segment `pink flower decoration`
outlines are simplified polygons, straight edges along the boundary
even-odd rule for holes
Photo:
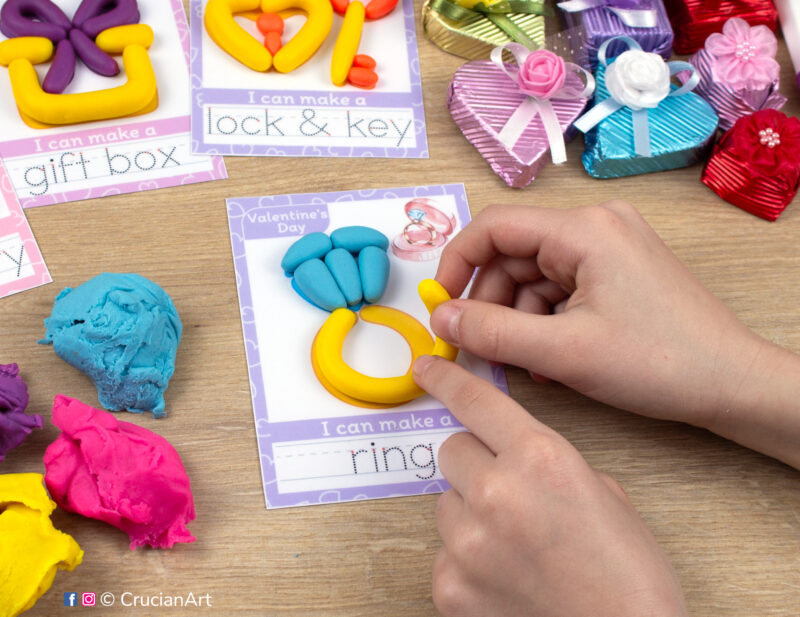
[[[761,90],[772,85],[779,77],[779,65],[775,59],[777,51],[777,39],[767,26],[759,25],[752,27],[742,18],[731,18],[724,24],[722,33],[711,34],[706,41],[705,50],[716,58],[713,67],[714,78],[737,90]]]
[[[563,88],[566,80],[566,69],[564,60],[554,53],[548,50],[541,49],[532,52],[526,56],[524,63],[520,68],[517,79],[520,90],[525,94],[533,97],[547,99],[551,98]]]

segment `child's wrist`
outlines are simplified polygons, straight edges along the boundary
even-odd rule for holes
[[[729,395],[721,397],[722,405],[711,417],[705,428],[745,446],[781,460],[800,470],[800,450],[797,446],[800,441],[800,357],[766,340],[756,337],[741,348],[741,370],[728,385]]]

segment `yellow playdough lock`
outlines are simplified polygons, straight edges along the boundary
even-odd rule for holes
[[[356,406],[379,409],[396,406],[410,401],[426,393],[413,381],[411,365],[405,375],[394,377],[372,377],[359,372],[348,366],[341,355],[346,336],[359,319],[350,309],[340,308],[332,312],[314,339],[311,352],[312,365],[321,384],[332,394],[343,401]],[[458,349],[438,337],[434,339],[423,325],[407,313],[388,307],[373,305],[362,308],[360,314],[365,321],[386,326],[398,332],[407,341],[412,353],[412,364],[421,355],[437,355],[453,361],[458,353]],[[435,280],[428,279],[421,282],[418,287],[419,294],[430,314],[440,304],[451,299],[446,290]]]
[[[111,54],[122,54],[123,66],[128,79],[126,84],[113,88],[77,94],[50,94],[43,90],[33,65],[47,62],[53,56],[53,45],[50,40],[40,37],[17,37],[0,42],[0,65],[8,67],[13,92],[21,117],[25,123],[34,128],[48,128],[59,125],[66,125],[145,114],[157,109],[158,101],[156,78],[147,51],[152,44],[154,37],[152,29],[143,23],[109,28],[98,35],[95,42],[102,51]]]
[[[212,40],[227,53],[249,68],[261,72],[267,71],[273,66],[278,72],[287,73],[304,64],[321,46],[331,29],[333,21],[333,10],[329,0],[209,0],[206,6],[204,17],[205,28]],[[234,18],[239,15],[253,19],[257,17],[259,8],[261,12],[290,16],[299,12],[306,15],[306,21],[298,33],[273,56],[264,46],[237,23]]]

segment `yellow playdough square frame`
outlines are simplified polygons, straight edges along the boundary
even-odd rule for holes
[[[95,42],[102,51],[114,55],[122,55],[123,69],[127,77],[127,82],[119,87],[74,94],[49,94],[42,89],[34,65],[47,62],[53,57],[54,45],[49,39],[41,37],[17,37],[0,42],[0,65],[8,67],[13,94],[22,120],[30,127],[39,129],[140,115],[152,112],[158,107],[158,98],[156,78],[149,56],[148,51],[154,40],[153,30],[146,24],[132,24],[107,29],[98,35]]]

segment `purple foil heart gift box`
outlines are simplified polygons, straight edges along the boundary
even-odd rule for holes
[[[502,61],[502,47],[494,49],[491,60],[469,62],[458,69],[454,75],[448,94],[448,107],[453,118],[467,139],[474,145],[496,173],[511,187],[520,188],[528,185],[549,162],[560,163],[566,160],[564,143],[577,134],[572,124],[582,113],[594,88],[594,79],[578,66],[564,61],[553,53],[545,50],[530,51],[514,43],[504,46],[515,55],[519,68]]]
[[[668,60],[671,56],[674,33],[662,0],[563,0],[557,3],[567,28],[584,27],[589,63],[585,68],[594,71],[597,66],[598,50],[605,41],[613,37],[624,36],[632,38],[646,51],[656,53]],[[614,58],[625,50],[624,45],[614,44],[607,51],[608,59]]]

